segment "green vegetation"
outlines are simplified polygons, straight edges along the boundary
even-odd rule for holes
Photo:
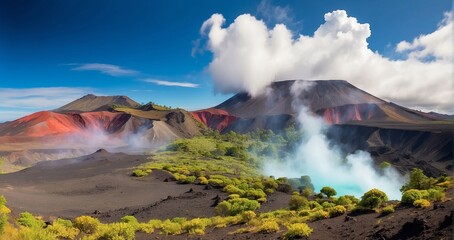
[[[425,208],[430,206],[430,202],[434,202],[441,201],[445,198],[445,193],[446,189],[452,185],[452,178],[445,175],[440,176],[437,179],[426,176],[421,169],[414,168],[411,173],[409,182],[402,187],[401,190],[403,193],[401,201],[402,204],[412,205],[419,208]]]
[[[27,212],[21,213],[16,224],[8,222],[9,210],[5,205],[7,200],[0,196],[0,239],[26,239],[134,239],[137,232],[148,234],[155,232],[162,235],[176,235],[180,234],[201,235],[213,229],[235,225],[240,227],[233,233],[282,233],[285,239],[307,238],[314,231],[305,223],[341,216],[349,212],[380,212],[384,215],[395,212],[394,206],[389,205],[387,195],[378,189],[372,189],[364,194],[360,200],[350,195],[335,197],[337,193],[334,188],[327,186],[323,187],[318,194],[314,194],[314,187],[309,176],[290,179],[284,177],[276,179],[271,176],[263,176],[260,170],[266,158],[271,157],[278,159],[286,157],[301,139],[301,135],[293,128],[288,128],[280,136],[268,130],[262,130],[248,134],[239,134],[232,132],[222,135],[215,131],[207,130],[203,135],[188,139],[179,139],[155,152],[148,163],[142,164],[132,171],[131,175],[138,178],[145,177],[155,170],[167,171],[172,177],[167,178],[181,184],[207,185],[207,188],[216,188],[228,194],[227,198],[219,203],[215,208],[216,216],[208,218],[177,218],[162,220],[152,219],[147,222],[140,222],[133,216],[126,216],[116,223],[102,223],[98,219],[88,216],[80,216],[72,220],[57,219],[46,225],[42,219]],[[402,203],[425,209],[431,205],[430,201],[443,201],[444,191],[451,186],[451,177],[443,176],[436,179],[427,177],[418,169],[414,169],[411,174],[409,183],[402,187]],[[286,208],[259,214],[255,212],[267,201],[267,197],[277,191],[293,194]],[[387,168],[387,163],[383,162],[381,168]]]
[[[387,196],[384,192],[374,188],[365,193],[361,198],[361,200],[359,203],[360,206],[371,209],[375,209],[379,207],[383,202],[388,201],[388,197]]]
[[[418,208],[427,208],[431,206],[431,204],[428,200],[424,199],[417,199],[419,200],[415,200],[413,203],[413,207],[414,206]]]
[[[293,195],[290,200],[289,205],[291,210],[300,210],[306,208],[309,204],[309,203],[306,197],[297,195]]]
[[[388,215],[395,212],[395,210],[393,206],[392,205],[388,205],[390,206],[387,206],[383,208],[381,213],[383,214],[381,215]]]
[[[336,190],[330,187],[326,186],[324,187],[319,191],[324,194],[329,198],[332,196],[338,195],[337,194]]]
[[[284,239],[291,239],[306,238],[310,236],[310,234],[314,231],[305,223],[295,223],[290,225],[289,226],[287,231],[284,235]]]

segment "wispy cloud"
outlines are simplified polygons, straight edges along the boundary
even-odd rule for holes
[[[158,85],[167,86],[181,87],[192,88],[196,88],[200,85],[188,82],[177,82],[169,81],[154,79],[143,79],[144,82],[153,83]]]
[[[97,71],[101,73],[116,77],[127,76],[135,76],[139,74],[140,74],[140,72],[135,70],[124,68],[120,66],[116,65],[100,63],[85,63],[83,64],[67,64],[70,65],[76,65],[70,70],[79,71]]]
[[[37,111],[54,109],[64,105],[89,93],[94,93],[92,88],[80,88],[58,87],[44,87],[42,88],[0,88],[0,122],[17,119],[17,118]]]

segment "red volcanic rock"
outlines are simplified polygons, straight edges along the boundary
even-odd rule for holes
[[[120,119],[125,117],[126,113],[114,113],[105,111],[97,112],[90,112],[78,114],[79,113],[57,113],[49,111],[42,111],[24,117],[11,122],[8,122],[0,126],[0,135],[5,136],[16,136],[37,137],[41,137],[49,135],[58,135],[75,133],[85,129],[96,128],[106,130],[114,124]]]
[[[236,116],[230,115],[227,111],[214,108],[210,108],[208,109],[207,109],[191,112],[195,119],[202,123],[208,127],[221,131],[227,127],[230,123],[234,122],[237,118]]]
[[[380,108],[377,104],[356,104],[352,105],[347,105],[329,108],[319,111],[318,114],[322,116],[327,123],[332,124],[341,124],[349,122],[357,121],[361,121],[368,120],[372,118],[377,119],[382,119],[386,118],[386,115]]]

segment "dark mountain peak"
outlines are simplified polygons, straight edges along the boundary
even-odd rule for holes
[[[136,107],[140,105],[140,104],[126,96],[121,95],[113,96],[99,96],[92,94],[88,94],[84,96],[57,109],[53,111],[60,112],[78,112],[101,111],[105,111],[111,109],[111,106],[116,105],[131,107]]]
[[[312,81],[306,80],[286,80],[272,83],[270,86],[271,90],[261,95],[252,98],[246,93],[240,93],[235,95],[231,98],[217,106],[215,108],[224,110],[238,117],[254,117],[258,115],[274,115],[287,114],[292,115],[296,112],[292,107],[292,103],[298,99],[309,106],[312,111],[316,112],[322,109],[330,108],[348,105],[367,104],[377,104],[384,103],[384,101],[368,93],[361,90],[344,80],[316,80]],[[301,88],[300,93],[291,93],[292,86],[297,83],[307,83],[307,88]]]

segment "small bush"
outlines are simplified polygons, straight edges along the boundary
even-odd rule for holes
[[[309,218],[311,221],[315,221],[329,218],[329,213],[323,210],[316,210],[318,211],[311,212],[309,216]]]
[[[331,208],[337,205],[333,204],[335,203],[328,202],[326,201],[321,204],[321,205],[323,208],[325,210],[329,208]]]
[[[209,219],[194,218],[194,219],[184,222],[182,225],[183,230],[187,232],[191,235],[196,234],[202,235],[205,234],[205,229],[209,224]]]
[[[262,191],[264,190],[258,189],[250,189],[246,191],[245,196],[250,199],[255,200],[262,198],[266,198],[266,194]]]
[[[228,216],[228,215],[232,216],[236,215],[245,211],[253,211],[260,207],[260,203],[258,201],[245,198],[236,198],[232,199],[229,199],[225,201],[223,201],[216,206],[215,210],[218,215],[224,216]]]
[[[381,213],[383,214],[381,215],[388,215],[395,212],[395,210],[393,206],[392,205],[388,205],[390,206],[387,206],[383,208]]]
[[[247,223],[249,222],[256,217],[256,213],[253,211],[244,211],[241,215],[242,221],[243,223]]]
[[[30,213],[28,212],[22,212],[24,213],[20,213],[20,215],[18,219],[17,220],[18,223],[23,226],[33,228],[42,228],[45,226],[45,222],[39,218],[37,218]]]
[[[121,239],[122,240],[133,240],[135,237],[135,230],[133,226],[127,223],[123,222],[118,222],[120,223],[113,223],[105,225],[102,225],[102,226],[98,228],[97,232],[93,235],[94,239],[113,240]]]
[[[209,179],[208,182],[208,184],[214,187],[219,188],[224,187],[225,185],[223,180],[217,179]]]
[[[137,177],[143,177],[148,175],[153,171],[150,169],[146,170],[138,169],[136,171],[135,169],[132,173],[132,176]]]
[[[299,210],[307,207],[309,204],[308,200],[305,197],[297,195],[292,195],[292,196],[289,202],[289,206],[291,210]]]
[[[323,209],[323,208],[318,202],[314,201],[309,201],[309,208],[312,209]]]
[[[100,225],[100,221],[97,219],[90,216],[80,216],[74,219],[74,226],[80,230],[81,231],[88,234],[94,233],[98,228]]]
[[[181,224],[174,222],[173,222],[169,220],[165,220],[161,225],[161,229],[160,233],[166,235],[174,235],[181,234],[182,230],[182,228]]]
[[[259,226],[257,227],[257,231],[261,233],[272,233],[276,232],[280,230],[279,226],[275,219],[265,219],[267,220],[263,220]]]
[[[413,204],[414,202],[415,201],[423,198],[421,191],[416,189],[410,189],[406,191],[405,191],[402,196],[401,201],[404,204]]]
[[[374,188],[365,193],[361,198],[361,200],[359,203],[361,206],[366,207],[372,209],[374,209],[380,206],[383,202],[388,201],[388,197],[387,196],[384,192]]]
[[[47,231],[59,238],[70,239],[75,239],[76,236],[80,233],[79,229],[75,228],[70,220],[66,220],[58,218],[57,220],[52,223],[53,224],[46,227]]]
[[[240,189],[237,187],[231,184],[228,185],[223,188],[223,191],[229,193],[229,194],[233,194],[244,195],[245,193],[245,191]]]
[[[209,183],[207,178],[203,176],[199,177],[198,180],[199,184],[206,185]]]
[[[295,223],[290,225],[289,224],[287,232],[284,235],[284,239],[289,239],[306,238],[310,236],[313,231],[306,223]]]
[[[335,217],[340,216],[346,213],[346,208],[343,206],[335,206],[327,209],[330,217],[332,218]]]
[[[436,189],[431,189],[427,190],[428,194],[428,198],[432,201],[441,201],[445,198],[445,194],[442,190]]]
[[[428,200],[424,199],[417,199],[419,200],[415,200],[413,203],[413,207],[414,206],[418,208],[427,208],[431,206],[431,204]]]

